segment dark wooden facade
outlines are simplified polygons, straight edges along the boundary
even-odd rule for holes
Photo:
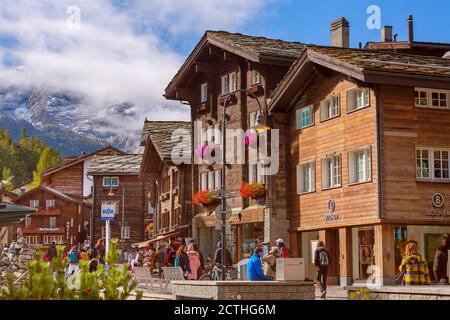
[[[31,207],[33,201],[37,209],[36,213],[29,217],[29,221],[23,221],[20,225],[13,228],[15,238],[17,230],[20,227],[27,243],[31,244],[37,248],[42,247],[46,247],[52,242],[65,246],[67,251],[74,245],[84,246],[84,240],[88,240],[88,232],[89,216],[91,208],[89,204],[82,200],[69,197],[56,190],[46,187],[41,186],[27,192],[15,200],[16,203],[24,206]]]

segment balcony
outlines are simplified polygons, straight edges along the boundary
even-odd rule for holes
[[[34,215],[41,216],[58,216],[62,214],[62,212],[61,208],[57,207],[53,207],[45,208],[41,207],[40,209],[39,207]]]

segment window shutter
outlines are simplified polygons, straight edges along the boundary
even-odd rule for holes
[[[303,193],[302,192],[302,187],[303,183],[302,174],[302,167],[301,165],[297,165],[297,194]]]

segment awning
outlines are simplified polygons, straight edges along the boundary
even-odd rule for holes
[[[164,240],[168,238],[176,237],[177,233],[178,232],[171,232],[171,233],[160,235],[155,238],[141,242],[133,244],[133,247],[138,248],[144,248],[148,247],[152,244],[159,241]]]
[[[8,203],[0,202],[0,226],[9,226],[19,224],[21,220],[25,218],[28,215],[33,215],[37,210],[30,208]]]

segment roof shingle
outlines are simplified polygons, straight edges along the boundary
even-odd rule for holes
[[[190,152],[191,146],[191,122],[175,121],[146,121],[144,125],[142,141],[144,146],[149,136],[154,145],[162,160],[166,160],[170,161],[172,157],[172,151],[175,146],[179,145],[180,141],[172,142],[172,135],[174,131],[179,129],[184,130],[188,133],[187,137],[181,141],[182,142],[181,146],[186,152]]]
[[[103,156],[96,156],[94,157],[90,166],[88,169],[88,174],[93,175],[111,174],[124,175],[138,175],[142,159],[142,155],[107,155]]]

